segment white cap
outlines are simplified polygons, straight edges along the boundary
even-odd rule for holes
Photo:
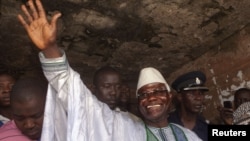
[[[168,91],[169,92],[170,92],[170,88],[168,84],[160,72],[154,68],[150,67],[146,67],[148,68],[144,68],[140,71],[139,78],[137,85],[137,88],[136,93],[138,97],[137,91],[138,92],[139,89],[145,85],[152,83],[158,82],[163,83],[164,83]]]

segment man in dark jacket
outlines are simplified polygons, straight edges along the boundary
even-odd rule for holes
[[[204,85],[206,81],[206,77],[204,73],[200,71],[193,71],[184,74],[178,77],[172,84],[172,88],[178,93],[177,95],[177,99],[178,103],[176,109],[176,110],[171,113],[170,112],[169,119],[168,117],[169,122],[176,123],[185,127],[195,132],[203,141],[207,141],[208,139],[208,124],[201,114],[200,114],[202,110],[204,102],[205,92],[208,91],[208,88],[204,86]]]

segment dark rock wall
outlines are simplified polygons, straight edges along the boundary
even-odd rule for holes
[[[196,60],[189,63],[185,65],[181,68],[177,70],[173,73],[166,79],[171,83],[176,77],[178,75],[191,70],[201,70],[206,73],[207,77],[207,83],[206,83],[210,90],[207,92],[205,106],[203,112],[208,119],[214,123],[220,123],[219,118],[219,114],[217,110],[217,106],[223,104],[223,101],[228,100],[233,101],[233,95],[236,90],[242,87],[246,87],[250,88],[250,30],[250,25],[238,32],[233,36],[232,36],[223,42],[215,48],[211,50]]]
[[[248,75],[248,30],[248,25],[250,21],[250,0],[148,0],[58,0],[42,0],[49,19],[57,10],[62,12],[62,16],[58,23],[59,28],[58,35],[58,43],[65,51],[71,65],[76,71],[80,73],[85,83],[91,88],[93,72],[101,66],[108,64],[120,70],[124,77],[124,81],[129,84],[132,90],[131,95],[131,103],[137,103],[133,91],[135,89],[139,70],[144,67],[151,66],[159,69],[170,82],[175,77],[179,74],[192,69],[201,69],[205,71],[208,76],[208,84],[211,88],[210,94],[207,98],[207,103],[213,103],[204,109],[204,113],[210,119],[213,117],[205,112],[213,109],[213,114],[217,114],[214,109],[223,99],[232,98],[231,93],[245,81],[244,86],[247,85]],[[24,29],[17,20],[16,16],[20,11],[20,5],[27,0],[0,0],[0,69],[8,69],[25,76],[33,75],[43,77],[37,55],[38,51],[33,46]]]

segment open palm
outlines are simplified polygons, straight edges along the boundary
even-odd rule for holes
[[[40,1],[41,0],[36,0],[36,4],[37,10],[35,7],[32,0],[29,0],[28,3],[29,9],[24,5],[21,6],[23,12],[26,16],[26,20],[27,19],[26,21],[23,16],[19,14],[18,17],[19,20],[25,28],[29,36],[33,42],[39,49],[43,50],[47,48],[56,44],[56,24],[57,20],[61,15],[62,14],[58,13],[53,16],[51,20],[51,23],[48,22],[44,9]]]

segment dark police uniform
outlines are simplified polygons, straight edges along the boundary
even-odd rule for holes
[[[179,93],[182,91],[195,90],[199,90],[208,91],[208,88],[204,86],[204,84],[206,81],[206,77],[204,73],[200,71],[193,71],[184,74],[178,77],[171,85],[174,90],[178,93]],[[204,141],[208,141],[208,123],[205,119],[205,118],[200,115],[198,115],[197,118],[196,123],[193,129],[191,130],[193,131]],[[180,110],[179,112],[178,109],[175,111],[170,113],[169,116],[168,121],[171,123],[175,123],[184,126],[184,125],[181,120],[181,117],[179,116]]]

